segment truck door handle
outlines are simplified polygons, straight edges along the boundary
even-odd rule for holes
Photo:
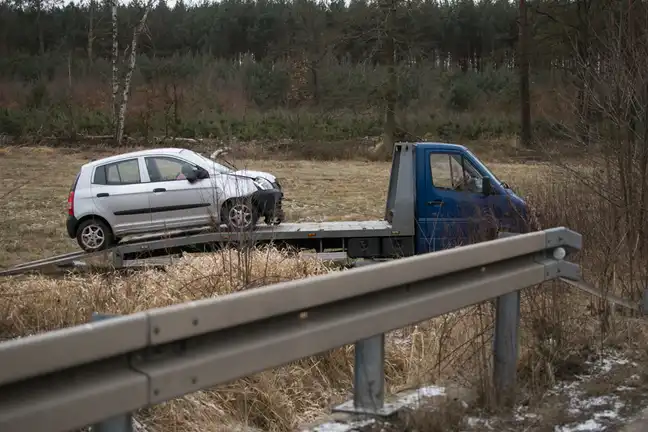
[[[99,193],[95,196],[100,197],[108,197],[109,195],[109,193]]]
[[[428,201],[427,204],[429,206],[443,205],[443,201],[441,200],[435,200],[433,201]]]
[[[167,190],[164,188],[157,188],[153,189],[153,192],[164,192]]]

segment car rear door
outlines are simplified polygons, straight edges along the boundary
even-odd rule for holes
[[[198,169],[196,165],[179,157],[168,155],[155,155],[143,157],[148,177],[149,202],[152,224],[155,230],[172,229],[213,224],[218,217],[216,191],[211,178],[199,179],[192,183],[185,179],[183,173],[183,168]]]
[[[141,158],[134,157],[104,164],[95,167],[92,179],[91,192],[98,215],[103,216],[108,222],[116,235],[131,232],[140,232],[150,229],[151,220],[148,202],[149,187],[143,182],[142,173]]]

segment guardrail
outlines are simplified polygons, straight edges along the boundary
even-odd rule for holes
[[[221,384],[350,343],[364,340],[365,348],[384,351],[384,333],[556,278],[580,279],[580,266],[563,260],[567,252],[581,249],[581,235],[561,227],[381,263],[361,268],[272,285],[215,298],[195,301],[118,317],[0,343],[0,430],[4,432],[68,431],[121,415],[199,390]],[[379,412],[383,391],[356,398],[356,410]]]

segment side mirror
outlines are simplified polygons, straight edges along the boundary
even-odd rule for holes
[[[197,178],[200,179],[206,179],[210,177],[208,171],[202,168],[199,168],[197,172]]]
[[[482,191],[483,195],[488,196],[493,194],[493,189],[490,177],[483,177],[482,180]]]
[[[182,168],[182,173],[189,182],[192,183],[198,179],[198,175],[196,171],[192,169],[192,167],[188,165],[184,165]]]

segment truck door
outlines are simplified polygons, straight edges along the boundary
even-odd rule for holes
[[[417,253],[431,252],[485,240],[493,235],[489,226],[492,217],[488,215],[493,197],[482,194],[482,176],[479,170],[459,151],[424,148],[417,156],[417,190]]]

